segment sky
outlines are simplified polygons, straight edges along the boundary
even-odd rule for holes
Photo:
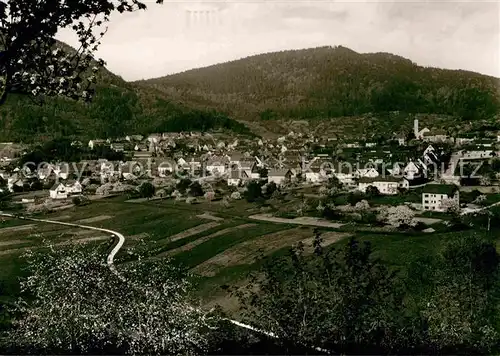
[[[153,78],[241,58],[256,54],[291,49],[341,45],[361,53],[372,52],[390,52],[407,58],[420,65],[452,69],[463,69],[500,77],[500,2],[480,0],[462,1],[373,1],[277,0],[218,1],[166,0],[163,5],[156,5],[153,0],[142,0],[149,6],[147,11],[113,15],[97,55],[106,61],[108,69],[128,80],[135,80]],[[68,30],[61,30],[57,38],[76,47],[75,36]]]

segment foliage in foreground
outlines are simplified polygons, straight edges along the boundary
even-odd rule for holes
[[[388,269],[383,263],[372,256],[372,248],[369,242],[362,243],[352,238],[345,245],[328,250],[321,247],[321,238],[318,233],[315,240],[313,255],[307,254],[301,245],[293,249],[288,256],[268,261],[249,288],[238,294],[244,304],[248,320],[263,329],[275,333],[284,347],[291,353],[299,347],[318,347],[333,353],[359,354],[364,353],[489,353],[498,349],[499,338],[497,305],[499,300],[498,286],[499,257],[493,244],[475,236],[467,237],[457,236],[456,240],[447,245],[437,259],[427,259],[413,264],[406,275]]]
[[[127,354],[198,354],[207,350],[209,339],[209,330],[216,326],[218,319],[195,308],[190,298],[190,286],[183,272],[164,260],[147,263],[142,262],[126,264],[119,267],[119,275],[113,273],[105,262],[106,250],[102,248],[90,248],[74,247],[58,250],[49,246],[43,253],[30,253],[27,257],[30,276],[22,282],[23,297],[17,303],[12,327],[3,338],[7,352],[45,354],[93,354],[98,353]]]

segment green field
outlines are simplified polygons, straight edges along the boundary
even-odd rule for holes
[[[230,208],[225,208],[218,202],[190,205],[183,202],[166,201],[126,202],[121,197],[93,202],[86,206],[72,208],[40,216],[44,218],[116,230],[126,236],[126,242],[116,259],[117,265],[129,261],[128,250],[141,240],[145,242],[147,257],[153,259],[171,257],[174,263],[178,263],[191,270],[197,283],[199,294],[208,304],[216,302],[234,310],[235,306],[227,290],[229,286],[238,286],[245,282],[247,273],[256,269],[260,263],[259,257],[283,254],[293,245],[300,241],[308,241],[314,236],[313,227],[297,226],[252,220],[247,217],[259,211],[255,206],[240,200]],[[22,276],[23,259],[19,256],[28,248],[42,246],[42,240],[48,240],[62,249],[68,242],[104,243],[111,245],[111,237],[103,233],[51,224],[9,219],[0,224],[0,286],[4,290],[1,294],[17,294],[18,277]],[[360,239],[373,242],[375,255],[390,265],[402,269],[416,259],[436,254],[444,242],[454,237],[456,233],[421,234],[360,232],[354,228],[346,230],[322,229],[325,240],[332,244],[346,241],[347,236],[356,236]]]

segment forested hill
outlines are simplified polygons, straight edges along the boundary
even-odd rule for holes
[[[110,138],[124,136],[128,134],[145,134],[155,132],[205,130],[216,128],[228,129],[240,133],[248,133],[249,129],[240,123],[212,110],[198,109],[170,100],[167,96],[152,88],[143,87],[139,88],[135,85],[127,82],[103,68],[98,74],[98,78],[95,98],[90,105],[61,98],[46,99],[43,106],[24,95],[11,94],[0,108],[0,142],[11,141],[31,143],[63,136],[77,139]]]
[[[400,111],[412,113],[430,113],[454,115],[469,119],[479,119],[490,118],[499,112],[500,104],[499,95],[500,79],[467,71],[439,69],[419,66],[407,59],[386,53],[361,54],[341,46],[287,51],[264,54],[155,79],[137,82],[142,86],[147,86],[161,90],[166,94],[194,105],[203,105],[230,112],[237,118],[245,120],[283,118],[325,118],[391,111]]]
[[[288,129],[287,125],[280,126],[274,119],[314,119],[358,116],[356,125],[366,126],[365,113],[373,114],[399,111],[406,113],[445,114],[470,121],[493,118],[499,111],[500,105],[499,93],[500,79],[471,72],[421,67],[404,58],[386,53],[360,54],[344,47],[322,47],[320,48],[269,53],[160,78],[130,83],[106,70],[100,72],[96,95],[92,104],[83,104],[61,98],[49,99],[41,106],[24,96],[10,95],[5,104],[0,107],[0,141],[15,141],[34,142],[59,136],[81,138],[117,137],[133,133],[145,134],[153,132],[199,130],[222,128],[247,134],[250,128],[258,133],[274,130]],[[376,128],[386,121],[383,114],[377,117]],[[451,121],[453,127],[458,121]]]

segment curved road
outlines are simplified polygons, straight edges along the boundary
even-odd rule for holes
[[[124,235],[118,232],[112,230],[94,227],[93,226],[83,225],[52,220],[31,218],[18,216],[11,214],[4,213],[0,213],[0,216],[15,218],[37,222],[47,223],[80,228],[90,230],[103,232],[108,233],[118,238],[118,242],[107,257],[107,263],[109,267],[113,273],[118,274],[115,267],[114,263],[114,259],[116,255],[122,247],[125,241]]]
[[[52,220],[43,219],[39,219],[24,217],[6,213],[0,212],[0,216],[8,217],[37,222],[67,226],[108,233],[118,238],[118,242],[107,257],[107,263],[111,271],[121,278],[114,264],[114,258],[119,251],[122,247],[125,241],[124,235],[118,232],[112,230],[94,227],[93,226],[83,225]],[[235,325],[252,331],[264,334],[271,337],[276,338],[276,335],[270,332],[258,329],[246,324],[240,322],[236,320],[225,319]],[[317,349],[317,351],[325,351],[321,349]]]

